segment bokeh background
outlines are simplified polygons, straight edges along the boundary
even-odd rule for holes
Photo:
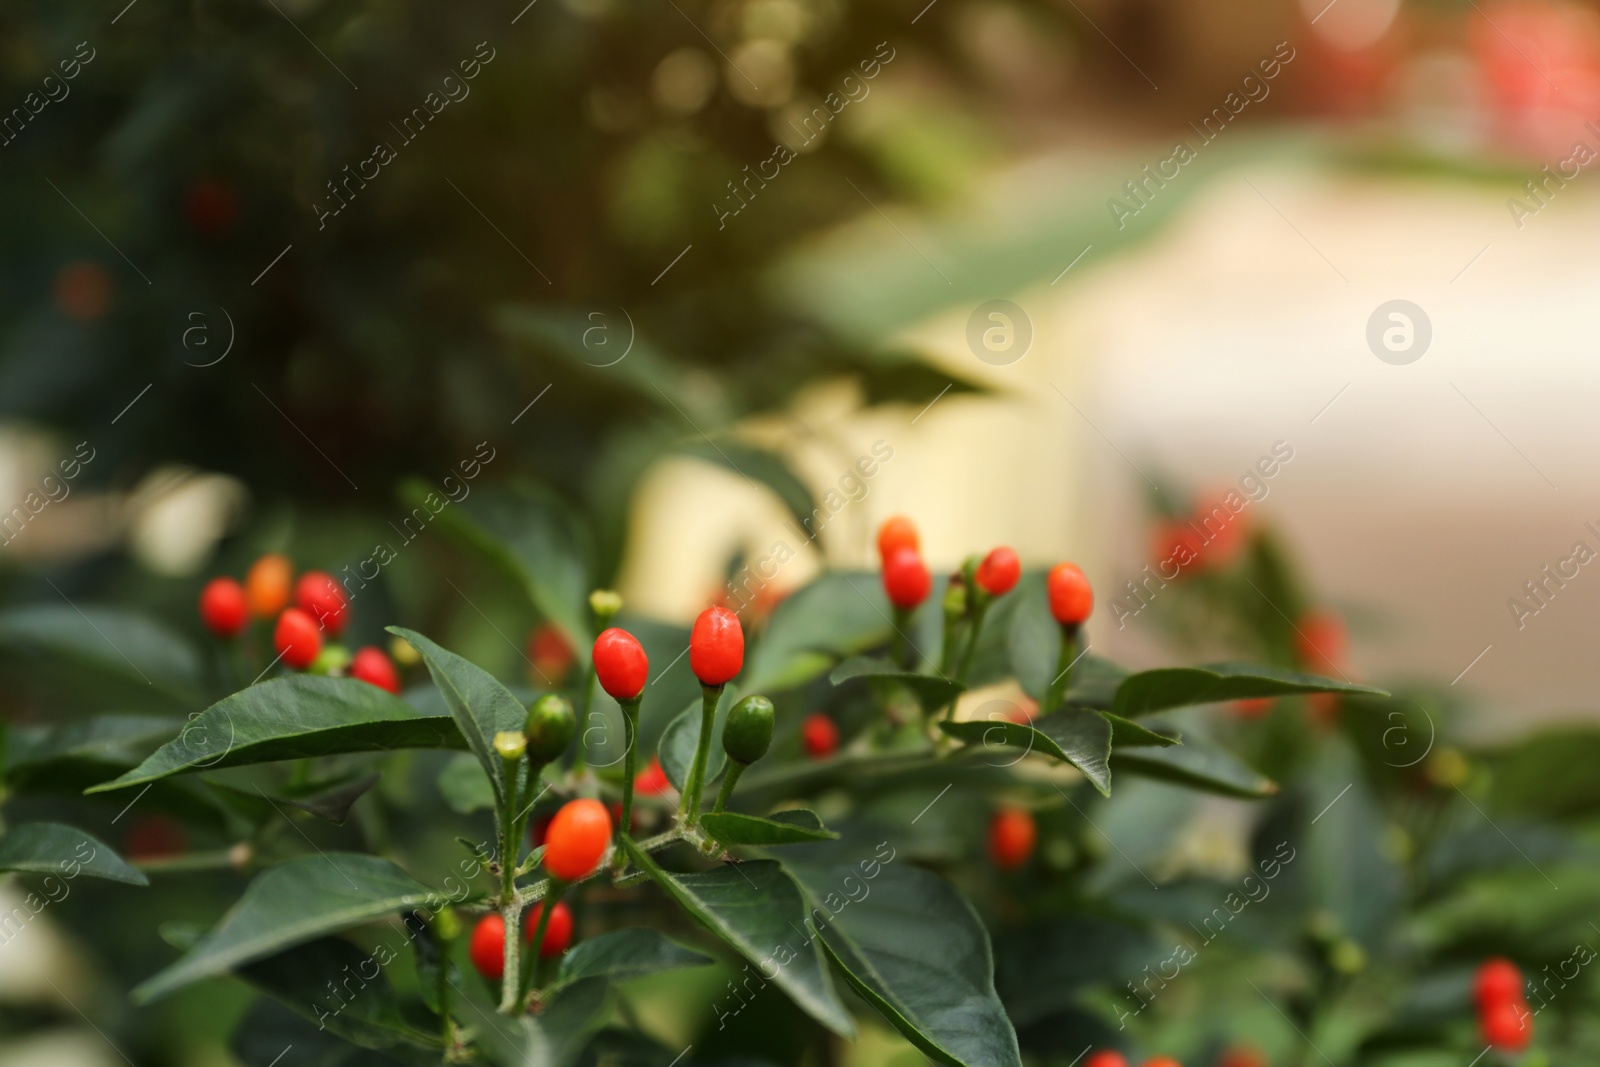
[[[573,509],[596,564],[639,613],[682,622],[781,543],[780,588],[800,585],[821,566],[866,564],[876,524],[898,511],[918,519],[931,563],[952,567],[972,549],[1009,541],[1032,563],[1079,559],[1108,603],[1150,562],[1154,507],[1228,489],[1276,447],[1292,451],[1246,516],[1281,533],[1319,598],[1348,619],[1359,674],[1429,677],[1470,692],[1472,731],[1488,737],[1591,714],[1600,661],[1589,652],[1600,589],[1575,544],[1600,550],[1593,314],[1599,210],[1590,172],[1600,153],[1600,12],[1587,3],[1457,0],[545,0],[441,5],[313,0],[71,3],[19,0],[0,11],[0,270],[0,595],[9,604],[135,600],[186,612],[204,578],[277,548],[339,574],[385,540],[405,543],[369,600],[415,623],[441,621],[513,674],[535,617],[490,574],[462,570],[439,537],[402,530],[419,493],[486,448],[481,491],[546,494]],[[1142,614],[1098,629],[1099,649],[1134,665],[1160,659],[1165,632]],[[8,710],[27,718],[34,688],[24,662],[8,666]],[[1409,302],[1399,349],[1381,343],[1395,300]],[[385,611],[357,611],[375,633]]]

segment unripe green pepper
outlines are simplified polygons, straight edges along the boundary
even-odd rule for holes
[[[738,763],[747,765],[756,761],[767,753],[773,734],[775,714],[773,703],[764,696],[752,695],[739,700],[730,711],[723,731],[723,746],[728,757]]]
[[[530,706],[525,722],[524,734],[529,758],[538,764],[546,763],[562,755],[570,745],[576,732],[576,716],[570,701],[556,694],[544,694]]]

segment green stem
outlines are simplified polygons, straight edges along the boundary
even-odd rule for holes
[[[551,917],[567,886],[558,882],[552,884],[552,890],[540,904],[540,914],[533,938],[529,945],[518,980],[517,1004],[521,1005],[526,1001]]]
[[[909,624],[911,614],[910,610],[896,606],[893,610],[893,661],[897,667],[904,667],[907,655],[908,645],[908,639],[905,631]]]
[[[519,900],[515,885],[519,840],[517,836],[518,810],[522,785],[517,769],[523,760],[502,759],[506,782],[505,790],[497,811],[497,820],[500,840],[501,910],[504,925],[502,995],[498,1011],[512,1015],[517,1009],[517,996],[521,963],[519,952],[521,943],[520,932],[523,903]]]
[[[940,658],[938,672],[941,676],[947,676],[950,670],[955,649],[960,621],[960,616],[946,613],[943,622]]]
[[[748,765],[733,759],[729,764],[722,784],[714,804],[713,813],[719,813],[723,812],[727,802],[731,797],[738,779]]]
[[[702,685],[702,716],[701,729],[690,773],[685,783],[683,799],[686,815],[685,824],[689,827],[695,826],[698,820],[700,805],[700,796],[703,786],[717,706],[724,687]]]
[[[1060,629],[1060,647],[1055,673],[1047,694],[1045,705],[1041,710],[1044,715],[1057,710],[1064,700],[1069,687],[1072,666],[1076,659],[1076,627],[1062,625]]]
[[[580,698],[577,720],[578,726],[578,738],[572,768],[572,772],[575,777],[580,776],[584,770],[586,756],[584,738],[589,714],[592,706],[593,694],[596,683],[596,671],[592,659],[586,673]]]
[[[620,702],[624,723],[626,741],[621,814],[618,825],[615,830],[615,839],[618,843],[615,869],[619,874],[626,864],[626,855],[620,846],[621,838],[631,830],[636,766],[636,754],[640,698],[636,697]]]
[[[980,600],[976,607],[968,643],[962,657],[955,680],[959,684],[964,685],[974,660],[988,609],[991,602],[987,597]],[[951,707],[953,712],[954,703]]]

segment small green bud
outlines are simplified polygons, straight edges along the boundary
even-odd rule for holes
[[[976,583],[976,571],[983,558],[975,554],[967,557],[963,560],[960,572],[964,586],[971,591],[970,596],[980,602],[985,595],[982,590]]]
[[[571,743],[576,732],[576,716],[571,703],[565,698],[556,694],[544,694],[530,706],[525,722],[524,735],[529,756],[537,763],[546,763],[562,755]]]
[[[329,644],[322,649],[307,669],[309,673],[321,675],[333,675],[342,674],[348,667],[352,659],[351,653],[341,645]]]
[[[723,746],[729,758],[743,764],[750,764],[764,756],[770,745],[773,732],[775,715],[773,703],[765,697],[756,695],[743,698],[733,706],[724,727]]]
[[[443,941],[452,941],[459,937],[461,930],[460,920],[450,907],[446,906],[440,908],[433,916],[430,924],[435,934]]]
[[[527,743],[523,735],[514,731],[502,731],[497,733],[493,739],[493,746],[502,758],[507,761],[513,761],[521,759],[526,749]]]
[[[959,618],[965,614],[967,605],[967,597],[966,586],[959,582],[952,581],[947,587],[943,600],[943,611],[946,617],[952,619]]]
[[[619,594],[612,590],[594,590],[589,596],[589,605],[599,624],[602,628],[621,610],[623,603]]]

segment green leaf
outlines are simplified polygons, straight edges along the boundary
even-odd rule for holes
[[[111,781],[91,787],[89,793],[120,789],[181,773],[317,756],[409,748],[460,748],[462,735],[447,716],[424,717],[398,698],[377,687],[355,679],[296,675],[256,684],[212,705],[185,724],[180,733],[137,767]]]
[[[563,986],[588,978],[605,978],[615,983],[664,971],[709,965],[714,962],[711,958],[680,945],[651,928],[636,927],[611,931],[580,942],[562,956],[555,984]]]
[[[905,671],[887,660],[871,657],[854,657],[837,666],[830,675],[831,682],[837,686],[853,679],[863,679],[891,681],[909,690],[916,695],[925,712],[933,712],[955,700],[965,689],[960,684],[942,677]]]
[[[1025,692],[1035,700],[1043,700],[1057,672],[1060,649],[1060,628],[1049,611],[1044,575],[1026,572],[1016,589],[1005,601],[1015,600],[1006,629],[1006,647],[1012,672]],[[1126,670],[1079,647],[1080,656],[1073,667],[1067,703],[1104,710],[1111,707],[1116,687],[1128,676]]]
[[[190,705],[200,691],[200,660],[192,645],[143,613],[105,607],[41,604],[0,611],[0,650],[15,651],[31,658],[42,656],[72,671],[87,670],[133,687],[148,687],[161,693],[167,699]]]
[[[591,538],[571,507],[547,489],[524,485],[515,487],[479,486],[460,502],[448,504],[436,517],[440,527],[458,540],[479,551],[520,582],[538,612],[559,628],[574,651],[580,673],[587,667],[592,645],[587,598],[591,588],[588,560],[584,550]],[[401,496],[417,504],[432,490],[427,484],[411,480],[402,485]]]
[[[698,436],[678,446],[678,451],[727,470],[741,477],[761,482],[780,499],[797,522],[803,525],[815,519],[816,503],[809,489],[781,455],[720,435],[716,440]]]
[[[779,811],[765,818],[731,812],[715,813],[702,816],[701,823],[716,840],[725,845],[745,845],[762,846],[805,843],[839,838],[838,834],[827,830],[814,812],[804,809]]]
[[[1011,1021],[1022,1027],[1060,1011],[1082,988],[1102,982],[1115,989],[1152,960],[1162,960],[1170,952],[1151,927],[1090,914],[1067,913],[1043,916],[997,933],[995,940],[996,982]]]
[[[1091,709],[1068,708],[1025,724],[1004,720],[951,722],[941,721],[939,725],[942,731],[969,744],[1018,748],[1025,754],[1036,751],[1050,757],[1068,762],[1082,771],[1099,792],[1109,797],[1111,777],[1108,762],[1111,753],[1112,724]]]
[[[658,754],[664,771],[673,787],[681,792],[689,774],[700,735],[703,708],[701,699],[696,699],[670,722],[662,735],[658,748]],[[722,745],[722,731],[728,711],[735,699],[734,691],[729,686],[721,694],[713,727],[704,780],[705,786],[715,782],[726,766],[727,758]]]
[[[862,652],[888,638],[893,621],[877,574],[858,572],[827,572],[784,599],[769,621],[766,634],[748,660],[741,686],[746,692],[769,693],[796,687],[828,671],[837,661]]]
[[[486,1047],[491,1060],[500,1067],[568,1067],[576,1062],[591,1039],[603,1026],[609,1010],[609,984],[605,979],[595,978],[574,983],[561,989],[536,1017],[524,1016],[516,1019],[494,1018],[478,1031],[477,1041]]]
[[[369,953],[340,938],[320,938],[239,968],[237,976],[324,1030],[366,1049],[390,1048],[402,1042],[434,1048],[442,1047],[438,1020],[430,1016],[408,1019],[384,967],[412,947],[415,919],[408,919],[400,932],[385,938]]]
[[[1384,691],[1370,687],[1272,667],[1244,664],[1223,663],[1191,667],[1157,669],[1130,675],[1118,686],[1112,710],[1125,717],[1134,717],[1156,711],[1185,706],[1261,697],[1324,692],[1385,696]]]
[[[142,886],[149,884],[146,876],[129,865],[105,843],[81,830],[62,824],[41,822],[17,825],[0,836],[0,870],[55,875],[70,878],[80,873],[113,881]]]
[[[994,963],[988,935],[971,906],[952,885],[933,873],[909,866],[883,866],[870,881],[855,866],[797,867],[793,870],[814,903],[834,913],[821,927],[823,945],[852,986],[881,1012],[901,1034],[927,1056],[952,1067],[1021,1067],[1016,1035],[994,988]],[[842,896],[852,884],[868,888],[862,897]]]
[[[464,815],[480,810],[492,810],[495,806],[494,786],[486,776],[482,767],[472,753],[457,753],[446,762],[436,778],[436,785],[451,810]]]
[[[664,871],[628,837],[622,841],[631,858],[695,919],[751,962],[762,977],[779,986],[799,1007],[836,1034],[850,1039],[855,1035],[853,1022],[840,1002],[813,935],[809,939],[803,932],[809,917],[800,887],[778,863],[766,860],[748,861],[697,873],[675,874]]]
[[[1142,724],[1107,711],[1099,712],[1113,727],[1113,747],[1146,747],[1151,746],[1166,747],[1183,743],[1176,729],[1164,723],[1158,722]]]
[[[1278,792],[1277,784],[1248,767],[1225,749],[1187,744],[1178,747],[1119,750],[1111,757],[1114,771],[1174,782],[1208,792],[1249,799],[1271,796]]]
[[[66,761],[80,760],[105,765],[131,766],[138,763],[155,745],[182,729],[186,722],[183,718],[166,715],[132,715],[106,714],[42,725],[15,726],[10,730],[6,750],[5,767],[8,780],[13,779],[18,771],[31,771]]]
[[[300,857],[261,873],[215,927],[183,957],[136,988],[132,995],[136,1002],[147,1003],[193,982],[225,974],[243,965],[328,934],[419,907],[434,909],[445,903],[440,893],[426,888],[389,860],[365,854],[333,852]]]
[[[504,797],[507,791],[501,759],[493,746],[493,738],[501,731],[522,731],[528,711],[506,687],[490,674],[464,658],[443,648],[420,634],[398,626],[389,626],[388,632],[404,638],[420,652],[438,689],[443,695],[462,736],[493,784],[497,797]]]

